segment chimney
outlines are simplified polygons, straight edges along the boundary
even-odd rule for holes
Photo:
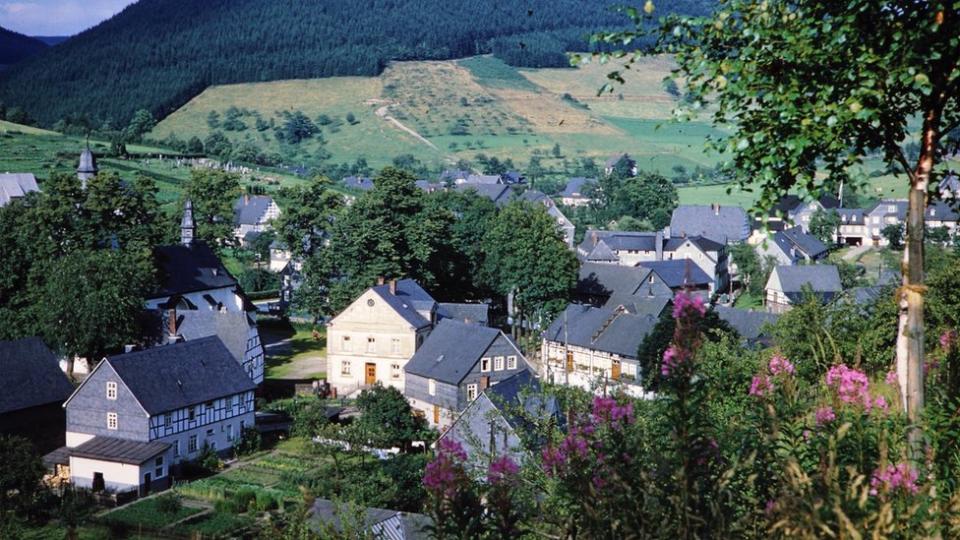
[[[655,237],[656,261],[663,261],[663,253],[664,235],[662,231],[658,231]]]
[[[168,336],[171,341],[176,341],[177,333],[177,312],[175,306],[167,310],[167,326]]]
[[[383,276],[378,276],[377,279],[377,285],[384,285],[385,283],[385,277]]]
[[[390,294],[395,296],[397,293],[397,280],[395,279],[391,279],[389,283],[389,290]]]
[[[716,216],[719,216],[720,210],[720,204],[718,203],[716,203],[712,205],[714,212]]]

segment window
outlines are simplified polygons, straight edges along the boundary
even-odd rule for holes
[[[232,396],[232,407],[238,407],[239,405],[240,400],[239,399],[239,395],[236,395]]]
[[[107,413],[107,428],[111,430],[118,430],[118,417],[117,413],[110,412],[112,413]]]
[[[517,368],[517,356],[513,355],[507,357],[507,368],[508,370],[512,370]]]
[[[176,440],[175,440],[173,445],[174,451],[174,456],[179,456],[180,454],[180,440],[178,439]]]
[[[155,459],[155,465],[154,478],[159,478],[164,476],[163,455]]]
[[[436,381],[432,379],[428,379],[428,391],[429,395],[434,396],[436,395]]]
[[[172,423],[172,415],[173,414],[167,413],[164,418],[164,426],[166,427],[170,427]]]
[[[489,372],[490,370],[490,358],[481,358],[481,371],[484,372]]]
[[[244,430],[245,430],[246,426],[245,420],[241,420],[240,423],[240,429],[241,435]]]
[[[188,453],[193,453],[197,452],[198,448],[197,439],[197,435],[191,435],[188,440]]]
[[[376,339],[373,337],[368,337],[367,340],[367,347],[366,351],[369,353],[375,353],[376,351]]]
[[[189,421],[194,421],[198,413],[197,411],[198,407],[193,407],[189,409],[189,415],[188,417]]]
[[[106,382],[106,398],[110,400],[117,400],[117,382]]]
[[[395,354],[399,354],[400,352],[400,339],[398,338],[393,338],[391,341],[391,352]]]
[[[232,424],[228,424],[227,427],[227,440],[229,441],[233,441],[234,439],[234,427]]]
[[[497,371],[502,371],[504,368],[504,362],[505,360],[503,356],[496,356],[494,362],[494,370]]]
[[[477,396],[478,386],[477,384],[467,384],[467,393],[468,401],[471,401],[475,400]]]
[[[351,373],[351,368],[350,361],[342,361],[341,364],[341,375],[350,375]]]
[[[352,351],[352,345],[350,340],[350,336],[343,336],[342,341],[342,350],[347,352]]]
[[[214,401],[209,401],[204,404],[206,409],[211,409],[215,408],[215,404]]]
[[[392,364],[391,367],[391,378],[395,380],[396,380],[400,379],[401,375],[401,371],[400,366],[399,364]]]

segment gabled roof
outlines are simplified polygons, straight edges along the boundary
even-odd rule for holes
[[[88,145],[81,153],[79,160],[77,171],[78,173],[95,174],[99,171],[98,170],[95,157]]]
[[[763,311],[758,311],[722,306],[716,306],[714,309],[720,319],[728,323],[740,336],[740,337],[749,341],[754,341],[762,337],[764,326],[770,324],[774,324],[779,319],[779,315]]]
[[[822,243],[819,239],[812,235],[803,232],[800,226],[795,227],[776,232],[774,235],[774,240],[789,256],[791,253],[791,249],[797,249],[809,258],[814,259],[821,257],[827,253],[828,247]]]
[[[374,189],[374,183],[372,179],[365,177],[348,176],[342,179],[342,183],[344,187],[364,191],[368,191]]]
[[[508,185],[502,184],[486,184],[462,183],[455,186],[456,190],[463,192],[473,190],[480,196],[487,197],[499,207],[509,202],[513,192]]]
[[[205,290],[237,286],[237,281],[227,270],[215,253],[205,243],[194,241],[189,247],[181,244],[155,247],[154,258],[160,274],[160,281],[157,289],[148,298],[157,298]]]
[[[942,197],[947,198],[960,198],[960,176],[953,172],[945,174],[938,184],[938,188]]]
[[[467,322],[484,326],[488,326],[489,322],[489,305],[485,303],[439,303],[437,314],[440,319],[451,319],[463,322]]]
[[[175,310],[177,335],[188,341],[217,335],[239,364],[243,362],[246,356],[249,331],[256,326],[248,314],[243,312],[201,308],[196,310]],[[169,319],[170,313],[166,310],[149,310],[146,314],[151,334],[147,336],[152,344],[163,344],[167,342],[169,331]]]
[[[255,385],[247,375],[218,337],[213,336],[110,357],[104,360],[112,368],[148,414],[155,415],[255,389]]]
[[[673,259],[675,260],[653,261],[646,261],[638,263],[638,266],[650,269],[666,283],[670,288],[674,289],[688,285],[693,286],[708,285],[713,283],[713,278],[706,273],[702,268],[693,261],[688,259]]]
[[[590,263],[582,263],[580,268],[576,287],[577,293],[592,296],[610,296],[612,301],[614,297],[631,302],[636,302],[641,298],[664,297],[668,299],[672,298],[673,294],[670,288],[660,280],[654,280],[652,284],[649,279],[652,270],[641,267],[631,267],[618,265]]]
[[[418,311],[422,310],[427,311],[432,310],[436,302],[416,281],[409,279],[397,280],[395,294],[391,293],[389,284],[373,286],[371,290],[393,308],[395,312],[415,328],[422,328],[430,325],[431,321],[424,318]]]
[[[841,225],[863,225],[865,222],[865,215],[866,213],[864,209],[854,208],[838,208],[837,212],[841,220]]]
[[[243,195],[234,203],[234,225],[256,225],[261,224],[263,219],[269,208],[274,202],[272,197],[264,195]]]
[[[652,331],[658,320],[656,317],[632,315],[623,310],[614,310],[575,304],[571,304],[550,326],[544,334],[546,340],[617,354],[629,358],[636,358],[639,347],[647,335]]]
[[[653,232],[618,231],[591,230],[586,231],[583,241],[577,249],[582,253],[591,254],[595,246],[602,242],[612,251],[656,251],[656,245],[657,233]]]
[[[587,186],[598,183],[596,178],[574,177],[568,181],[561,195],[563,197],[584,197],[584,191]]]
[[[838,268],[833,265],[821,265],[779,265],[775,267],[770,277],[771,282],[775,276],[779,278],[782,291],[794,301],[800,300],[805,285],[809,285],[813,292],[825,300],[829,300],[841,292],[842,288]]]
[[[504,183],[502,175],[487,175],[469,174],[466,179],[466,184],[488,184],[502,184]]]
[[[440,321],[404,368],[406,373],[413,374],[450,384],[458,385],[499,336],[508,339],[499,329],[464,323],[448,319]]]
[[[60,368],[54,353],[37,336],[10,341],[0,341],[0,415],[11,412],[52,403],[61,403],[69,397],[74,388]]]
[[[900,221],[905,220],[908,212],[908,208],[909,204],[907,200],[903,199],[883,199],[870,208],[867,212],[870,216],[889,217],[893,217]]]
[[[682,236],[701,236],[723,244],[730,242],[738,242],[746,240],[750,234],[750,222],[745,210],[736,206],[716,205],[680,205],[673,211],[670,224],[670,234],[675,237]]]
[[[165,442],[157,441],[144,442],[125,439],[101,436],[97,436],[75,447],[68,449],[69,456],[137,465],[142,464],[167,451],[171,445]]]
[[[14,174],[8,173],[0,174],[0,207],[4,206],[9,203],[12,199],[22,197],[26,195],[26,193],[39,191],[35,176],[31,173],[18,173]]]
[[[955,222],[960,221],[960,201],[957,202],[953,201],[948,202],[940,201],[929,204],[925,211],[925,221],[940,221]]]
[[[464,180],[472,174],[470,171],[458,169],[449,169],[442,171],[439,177],[439,182],[449,182],[459,180]]]
[[[804,205],[813,201],[806,201],[795,195],[786,195],[780,199],[776,205],[774,205],[769,214],[770,217],[787,217]],[[831,195],[823,195],[815,200],[825,209],[838,209],[841,205],[839,199]]]
[[[721,251],[725,246],[725,244],[702,236],[689,236],[687,237],[673,237],[669,238],[664,241],[663,252],[670,252],[675,251],[681,247],[684,243],[689,242],[705,253],[710,251],[717,252]]]

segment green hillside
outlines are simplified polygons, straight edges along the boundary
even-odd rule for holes
[[[15,64],[22,61],[47,49],[48,45],[40,40],[5,29],[0,26],[0,69],[4,66]]]

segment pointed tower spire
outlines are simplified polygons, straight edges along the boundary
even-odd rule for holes
[[[87,181],[95,177],[98,172],[95,156],[94,155],[90,148],[88,134],[86,141],[85,149],[81,152],[79,163],[77,170],[77,176],[81,183],[83,189],[86,190]]]
[[[195,225],[192,210],[192,203],[189,199],[185,201],[184,213],[181,223],[181,244],[185,246],[191,246],[193,242],[195,230]]]

